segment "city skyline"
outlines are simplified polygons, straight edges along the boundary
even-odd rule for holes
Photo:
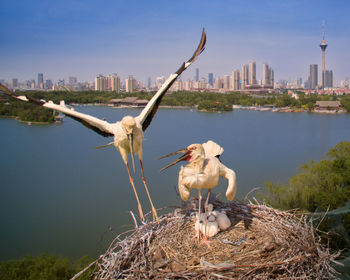
[[[105,75],[115,73],[124,78],[131,75],[146,84],[149,77],[167,76],[178,67],[178,61],[188,59],[182,55],[187,52],[198,39],[202,28],[206,28],[208,39],[207,47],[197,66],[192,68],[183,76],[183,80],[192,79],[196,74],[196,68],[200,68],[199,78],[208,77],[208,73],[213,73],[215,77],[228,75],[248,62],[255,61],[258,66],[268,62],[275,69],[275,82],[281,79],[293,81],[301,76],[305,81],[309,74],[309,65],[318,64],[320,70],[322,61],[319,44],[322,35],[321,24],[325,19],[328,48],[327,47],[327,69],[332,69],[337,83],[350,76],[350,55],[347,49],[350,42],[350,31],[349,6],[347,1],[301,1],[283,2],[275,0],[251,1],[247,3],[239,1],[181,1],[174,3],[162,1],[106,1],[103,6],[97,1],[62,1],[58,3],[49,3],[39,0],[35,6],[29,1],[15,1],[3,3],[0,20],[0,28],[5,39],[0,46],[0,57],[2,64],[0,71],[0,79],[11,80],[16,77],[20,81],[36,79],[38,73],[44,73],[44,78],[56,81],[75,76],[80,81],[93,81],[101,72]],[[256,80],[262,80],[262,68],[257,66]]]

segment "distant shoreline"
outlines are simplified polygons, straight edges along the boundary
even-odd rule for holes
[[[270,108],[255,106],[248,106],[232,105],[233,109],[232,111],[236,110],[250,110],[264,112],[266,111],[271,112],[294,113],[305,112],[310,113],[335,115],[336,114],[344,114],[348,112],[345,110],[336,111],[330,110],[313,110],[309,111],[301,108],[294,109],[289,107],[277,108]],[[95,103],[84,103],[82,104],[74,103],[69,105],[73,107],[88,106],[94,106],[109,107],[115,109],[142,109],[145,107],[127,106],[111,106],[107,104]],[[199,112],[218,113],[227,112],[231,112],[231,111],[209,110],[197,110],[197,106],[176,106],[160,105],[159,108],[162,109],[184,109],[191,110],[195,109]],[[11,118],[16,120],[22,123],[26,123],[28,126],[33,124],[38,125],[44,125],[62,123],[62,121],[47,122],[27,121],[20,120],[18,116],[0,116],[0,118]]]
[[[36,124],[37,125],[45,125],[59,123],[62,123],[58,121],[50,122],[46,122],[30,121],[20,120],[18,116],[5,116],[1,115],[0,118],[5,119],[14,119],[21,123],[26,123],[28,125]]]

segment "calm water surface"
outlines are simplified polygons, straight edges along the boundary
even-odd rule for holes
[[[136,203],[124,165],[119,154],[113,147],[97,150],[93,147],[111,142],[113,138],[105,138],[69,118],[65,118],[63,124],[29,126],[11,119],[0,119],[0,217],[1,221],[0,240],[0,261],[19,258],[27,254],[36,255],[44,252],[69,257],[73,259],[89,254],[94,257],[104,252],[114,236],[128,229],[132,226],[129,210],[137,213]],[[178,165],[159,174],[160,169],[172,159],[155,160],[160,156],[185,147],[193,143],[202,143],[211,139],[224,147],[225,151],[221,158],[226,165],[236,171],[238,187],[237,199],[242,199],[252,188],[263,185],[264,181],[287,182],[288,178],[296,174],[298,166],[312,159],[317,161],[324,157],[329,149],[340,141],[350,141],[350,115],[322,115],[303,113],[279,113],[236,110],[228,113],[202,113],[176,109],[161,109],[145,133],[144,150],[144,167],[154,204],[158,208],[174,205],[181,205],[174,189],[177,183]],[[86,106],[75,109],[101,118],[105,117],[110,122],[120,120],[125,114],[138,115],[140,110]],[[140,176],[138,160],[136,160],[135,181],[145,212],[151,211]],[[223,179],[214,192],[225,193],[226,183]]]

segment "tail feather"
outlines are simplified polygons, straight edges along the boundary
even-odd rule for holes
[[[210,140],[207,142],[202,144],[203,147],[205,151],[206,158],[217,157],[221,155],[224,151],[224,149],[220,146],[214,142]]]

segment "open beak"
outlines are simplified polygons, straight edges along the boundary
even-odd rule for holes
[[[131,133],[129,134],[127,134],[128,139],[129,141],[129,145],[132,162],[133,170],[135,172],[134,154],[133,147],[133,134]]]
[[[161,169],[160,172],[179,162],[185,160],[187,160],[190,156],[191,151],[190,151],[186,148],[184,149],[182,149],[175,152],[170,153],[159,158],[157,159],[162,159],[166,157],[173,156],[171,155],[179,154],[183,153],[183,155],[171,163]]]

